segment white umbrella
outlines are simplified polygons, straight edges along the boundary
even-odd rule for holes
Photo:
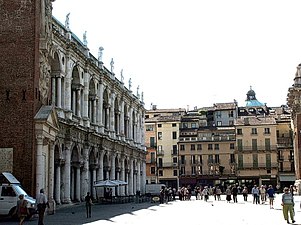
[[[97,181],[94,183],[94,187],[115,187],[119,185],[118,183],[111,180],[107,180],[103,181]]]
[[[120,180],[114,180],[112,181],[118,184],[118,186],[124,186],[128,184],[127,182]]]

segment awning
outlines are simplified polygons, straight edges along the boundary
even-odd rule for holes
[[[296,179],[295,175],[279,175],[279,180],[284,182],[289,181],[295,181]]]

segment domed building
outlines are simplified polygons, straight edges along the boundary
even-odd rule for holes
[[[256,94],[254,90],[253,91],[251,86],[250,89],[247,93],[246,95],[247,95],[246,103],[246,107],[257,107],[266,106],[263,103],[259,102],[256,98]]]

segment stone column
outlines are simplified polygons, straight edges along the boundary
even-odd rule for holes
[[[134,191],[133,186],[133,181],[134,177],[133,175],[134,171],[133,164],[133,159],[130,159],[130,169],[129,173],[128,188],[129,190],[128,191],[129,193],[127,194],[131,195],[135,194],[132,192]]]
[[[121,103],[121,108],[120,123],[120,132],[121,138],[124,142],[125,138],[125,129],[124,118],[125,120],[124,115],[124,100],[122,100]]]
[[[92,102],[93,117],[92,120],[94,124],[96,124],[96,120],[97,108],[96,100],[95,98]]]
[[[74,90],[72,90],[72,100],[73,98],[72,105],[72,111],[75,116],[76,114],[76,107],[77,103],[76,98],[76,91]]]
[[[66,56],[66,71],[65,86],[65,90],[64,95],[65,95],[64,99],[65,103],[64,105],[67,111],[68,111],[67,115],[67,119],[72,119],[71,101],[71,90],[72,76],[71,65],[71,61],[70,56]]]
[[[81,88],[79,88],[75,91],[76,93],[76,115],[79,117],[81,117]]]
[[[52,141],[50,141],[49,144],[49,170],[48,179],[49,177],[48,195],[49,206],[48,212],[52,214],[55,210],[54,194],[54,145]]]
[[[84,126],[86,127],[90,127],[89,114],[88,116],[89,99],[89,84],[88,79],[89,81],[89,75],[86,69],[84,75],[84,80],[83,99],[83,114]]]
[[[146,177],[146,162],[144,161],[142,161],[142,176],[141,189],[141,193],[144,194],[145,194]]]
[[[115,163],[115,159],[116,155],[114,154],[112,154],[111,157],[112,161],[111,159],[111,165],[110,178],[111,180],[115,180],[116,179],[115,174],[116,168],[114,167],[116,167]],[[113,188],[113,190],[112,195],[115,196],[115,188]]]
[[[89,166],[90,168],[89,161],[89,150],[90,146],[87,144],[85,144],[84,147],[83,159],[83,163],[82,178],[81,184],[82,182],[82,196],[84,199],[84,197],[89,190]],[[91,178],[92,180],[92,177]]]
[[[98,124],[100,128],[100,132],[103,133],[104,133],[104,127],[103,122],[102,118],[103,120],[103,114],[102,116],[103,110],[103,93],[104,87],[102,79],[101,78],[99,85],[98,97],[99,101],[98,114]]]
[[[43,151],[43,142],[44,136],[42,135],[37,135],[36,137],[37,141],[36,146],[37,144],[36,150],[37,148],[36,155],[36,196],[38,196],[41,189],[45,187],[44,180],[45,173],[44,168],[44,161],[42,153]]]
[[[55,191],[55,198],[56,204],[61,204],[60,187],[61,183],[61,168],[60,161],[59,161],[57,162],[56,163],[56,168],[55,172],[56,174]]]
[[[57,79],[56,94],[57,92],[57,100],[56,98],[57,104],[56,103],[57,107],[62,108],[62,92],[61,94],[62,90],[62,85],[61,81],[62,79],[63,78],[59,77]]]
[[[63,203],[71,203],[70,193],[71,189],[71,153],[71,143],[67,143],[65,149],[65,155],[64,176],[65,174],[64,181],[64,196]]]
[[[122,158],[121,161],[121,167],[120,176],[120,180],[125,181],[125,170],[124,166],[125,168],[124,158]],[[121,186],[120,191],[120,195],[123,196],[125,195],[125,186]]]
[[[52,77],[51,79],[52,83],[52,105],[53,105],[57,106],[56,93],[56,88],[57,90],[56,83],[56,77]]]
[[[141,177],[140,173],[141,169],[140,167],[140,163],[138,160],[137,165],[137,178],[136,189],[137,191],[141,191],[140,187],[141,189],[141,179],[140,175]]]
[[[80,201],[81,199],[81,184],[80,180],[81,182],[80,169],[80,165],[77,165],[76,168],[76,188],[75,199],[76,201]]]
[[[134,123],[133,118],[133,110],[134,109],[130,108],[129,117],[129,124],[128,128],[129,126],[128,131],[129,131],[128,134],[128,138],[132,140],[133,140],[133,121]]]
[[[109,126],[110,132],[113,135],[110,137],[115,137],[115,94],[116,93],[112,92],[111,101],[110,117],[110,128]]]
[[[92,173],[92,193],[91,193],[94,199],[95,197],[96,199],[96,191],[94,187],[93,188],[94,183],[96,180],[96,169],[97,169],[96,165],[94,165]]]

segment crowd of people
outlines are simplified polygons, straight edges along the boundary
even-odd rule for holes
[[[160,203],[167,203],[168,201],[175,200],[175,196],[178,195],[180,201],[191,200],[191,195],[195,195],[195,200],[201,200],[208,201],[209,196],[213,196],[215,201],[221,201],[221,195],[225,195],[225,199],[228,204],[233,200],[234,203],[238,203],[237,198],[238,194],[242,194],[244,202],[248,201],[249,194],[251,194],[253,204],[264,204],[268,201],[270,209],[274,209],[274,202],[276,191],[272,185],[254,185],[250,190],[245,186],[243,188],[237,185],[231,185],[227,186],[223,192],[219,186],[210,187],[212,186],[197,186],[193,189],[190,185],[180,187],[176,192],[176,188],[168,188],[162,187],[160,194]],[[287,223],[290,223],[289,217],[293,223],[295,222],[294,217],[295,214],[294,209],[295,202],[294,201],[294,193],[295,189],[293,185],[290,185],[290,187],[285,187],[281,196],[283,216]]]

